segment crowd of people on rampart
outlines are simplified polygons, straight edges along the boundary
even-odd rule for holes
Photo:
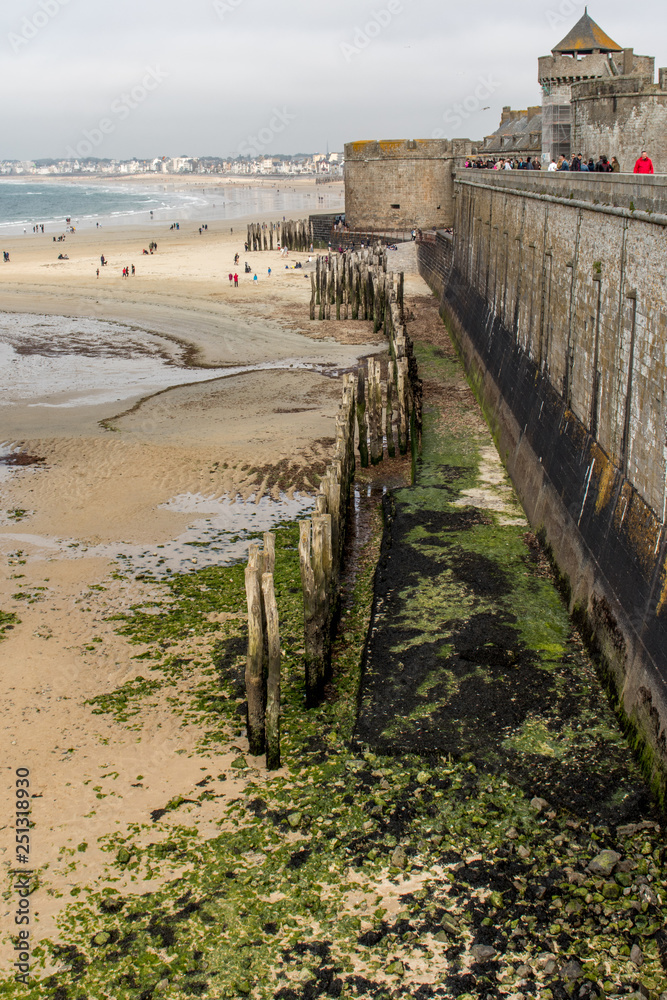
[[[605,154],[600,154],[597,161],[592,157],[588,158],[582,153],[572,154],[568,157],[562,155],[557,158],[553,158],[547,168],[548,172],[561,171],[600,173],[621,173],[622,169],[619,161],[616,156],[609,157]],[[542,170],[542,165],[539,156],[522,156],[518,158],[496,158],[469,157],[465,163],[465,168],[471,168],[501,170]],[[646,150],[642,151],[635,164],[633,172],[637,174],[654,174],[653,164]]]

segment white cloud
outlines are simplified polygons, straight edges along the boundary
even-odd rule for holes
[[[273,106],[287,107],[296,120],[275,138],[274,152],[303,151],[360,138],[427,137],[441,125],[444,111],[470,94],[481,74],[491,74],[500,84],[481,110],[465,123],[471,138],[479,138],[496,127],[503,104],[521,107],[540,102],[536,63],[578,18],[576,13],[556,28],[549,14],[558,10],[559,2],[497,4],[497,0],[479,0],[473,7],[434,0],[400,0],[401,11],[388,19],[377,14],[389,6],[389,0],[337,0],[337,4],[293,4],[271,0],[222,0],[216,9],[213,0],[113,0],[7,0],[0,9],[0,36],[6,92],[12,95],[0,107],[0,156],[22,158],[59,155],[106,114],[115,98],[140,80],[146,66],[161,65],[169,78],[105,139],[103,155],[120,156],[180,153],[225,155],[266,122]],[[662,0],[646,0],[639,15],[618,0],[588,11],[617,42],[656,57],[657,66],[667,64],[664,40],[667,17]],[[382,26],[366,47],[348,61],[340,47],[373,18]],[[37,21],[38,27],[18,50],[9,39]]]

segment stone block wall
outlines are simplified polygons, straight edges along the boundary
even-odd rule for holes
[[[345,199],[347,223],[357,231],[379,229],[445,228],[453,225],[454,217],[453,196],[453,169],[473,146],[462,140],[396,140],[398,141],[354,142],[345,145]]]
[[[601,153],[618,158],[622,171],[632,171],[636,160],[642,149],[646,148],[653,162],[656,173],[667,173],[667,90],[659,85],[648,84],[637,77],[621,77],[613,80],[593,81],[577,84],[572,88],[573,142],[574,149],[596,157]]]
[[[667,449],[667,215],[611,206],[603,179],[589,179],[590,201],[549,194],[547,177],[508,185],[507,178],[461,170],[456,177],[456,223],[453,250],[443,246],[441,268],[433,263],[434,249],[419,248],[420,271],[442,300],[442,312],[455,339],[530,520],[552,550],[572,603],[600,651],[624,713],[651,765],[656,789],[667,792],[667,533],[665,529]],[[646,180],[642,203],[661,206],[667,196],[667,178]],[[557,179],[557,191],[578,183]]]

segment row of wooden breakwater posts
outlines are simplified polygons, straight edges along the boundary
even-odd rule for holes
[[[314,241],[312,222],[305,220],[264,223],[252,223],[247,226],[247,243],[248,251],[267,251],[282,248],[286,248],[293,251],[307,252],[311,249]]]
[[[375,333],[384,326],[388,336],[402,325],[404,304],[404,278],[403,271],[396,275],[388,269],[388,251],[378,244],[373,247],[356,251],[331,254],[317,257],[316,268],[311,274],[311,289],[310,318],[322,320],[328,319],[373,321]],[[392,316],[391,303],[397,304]]]
[[[383,324],[388,340],[389,356],[384,381],[381,362],[373,357],[355,373],[344,374],[342,396],[336,420],[334,456],[321,480],[313,515],[300,522],[299,554],[304,605],[304,650],[306,708],[314,708],[323,701],[326,685],[331,678],[331,647],[339,616],[342,571],[351,495],[357,459],[363,468],[382,461],[386,449],[388,457],[411,452],[414,467],[421,445],[421,386],[411,341],[405,329],[402,298],[403,274],[389,280],[377,260],[367,258],[369,302],[382,311]],[[265,753],[268,769],[280,768],[280,646],[278,614],[274,591],[275,536],[267,532],[262,550],[257,543],[250,546],[245,578],[248,610],[248,645],[245,677],[248,708],[248,736],[250,753],[256,757]]]

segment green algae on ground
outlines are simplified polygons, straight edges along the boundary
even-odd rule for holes
[[[306,713],[301,669],[302,617],[296,528],[278,534],[277,553],[283,661],[285,770],[271,776],[241,755],[231,765],[248,780],[238,798],[219,811],[220,833],[205,839],[182,819],[191,788],[171,800],[154,824],[132,824],[99,843],[109,858],[106,888],[77,896],[60,917],[60,944],[37,949],[38,961],[58,960],[59,972],[33,987],[29,997],[65,1000],[198,996],[290,1000],[343,996],[387,998],[442,997],[602,997],[641,988],[652,998],[667,986],[661,963],[667,870],[662,834],[641,797],[626,801],[642,784],[546,577],[525,541],[525,526],[501,524],[493,511],[453,506],[461,492],[476,487],[481,438],[464,423],[465,439],[447,448],[454,429],[429,407],[427,395],[422,486],[395,493],[396,507],[384,503],[389,522],[378,575],[379,583],[397,508],[415,559],[394,587],[403,605],[393,622],[387,654],[397,669],[421,654],[425,661],[419,685],[401,689],[401,708],[385,721],[389,726],[406,720],[413,740],[399,753],[384,753],[358,733],[350,747],[360,675],[360,651],[366,640],[375,557],[372,548],[343,606],[330,697],[320,709]],[[150,671],[170,682],[178,714],[197,721],[205,733],[202,745],[215,746],[242,724],[241,672],[245,653],[243,567],[232,567],[168,581],[164,616],[129,613],[117,625],[129,639],[143,645]],[[495,752],[486,756],[469,747],[470,727],[456,718],[457,755],[416,752],[430,721],[470,679],[487,683],[492,672],[519,697],[514,675],[535,685],[529,713],[522,704],[511,727],[495,726],[493,702],[483,704],[476,720]],[[586,755],[592,781],[604,765],[631,779],[614,791],[604,818],[584,800],[562,802],[547,778],[578,754]],[[424,373],[433,380],[462,378],[452,359],[433,351]],[[182,653],[183,637],[215,637],[211,652]],[[595,870],[593,862],[604,848],[620,855],[607,875]],[[379,628],[387,596],[379,586],[372,629]],[[529,795],[525,769],[533,769],[532,779],[548,802]],[[26,997],[25,990],[7,981],[0,988],[10,998]],[[641,949],[641,968],[630,960],[635,945]],[[461,393],[466,422],[475,412]],[[450,668],[453,654],[466,666],[462,672]],[[151,698],[154,692],[140,690],[129,701]],[[520,761],[518,778],[506,765]]]
[[[5,636],[7,632],[13,629],[16,625],[20,624],[20,620],[16,614],[12,612],[6,612],[0,611],[0,640]]]
[[[395,491],[385,506],[390,525],[391,547],[383,561],[358,732],[361,739],[386,752],[471,753],[479,766],[504,770],[537,794],[540,789],[574,809],[581,796],[599,797],[598,807],[641,782],[595,674],[587,662],[558,593],[530,536],[501,465],[489,459],[489,432],[480,417],[471,417],[474,402],[461,371],[440,351],[417,343],[415,350],[426,386],[438,385],[438,391],[425,392],[423,450],[416,485]]]

